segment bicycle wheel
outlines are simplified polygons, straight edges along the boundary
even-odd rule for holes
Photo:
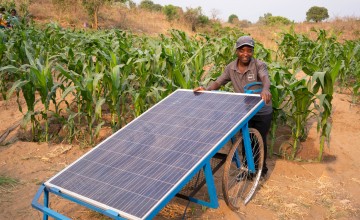
[[[232,210],[237,211],[242,203],[246,205],[252,197],[256,189],[260,179],[263,165],[264,157],[264,147],[262,138],[260,134],[256,129],[250,128],[249,130],[252,149],[255,167],[255,171],[253,174],[249,169],[246,161],[245,152],[242,135],[240,134],[238,139],[233,145],[229,152],[224,165],[223,181],[222,185],[224,198],[226,203]]]

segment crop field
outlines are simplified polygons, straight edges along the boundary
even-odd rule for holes
[[[170,36],[160,35],[156,37],[139,36],[118,30],[110,30],[95,32],[76,31],[62,28],[54,24],[50,24],[42,30],[33,26],[0,31],[0,56],[0,90],[4,100],[14,95],[25,97],[27,110],[23,111],[19,104],[19,109],[24,115],[21,126],[31,128],[31,141],[63,141],[64,137],[70,144],[76,139],[92,145],[102,126],[107,123],[115,131],[178,88],[190,89],[203,84],[207,84],[218,76],[227,63],[234,58],[234,42],[241,33],[230,32],[221,35],[221,37],[201,35],[190,37],[180,30],[172,30]],[[318,130],[321,140],[319,144],[320,151],[318,159],[322,158],[321,154],[331,132],[331,123],[332,99],[335,86],[350,90],[355,104],[358,102],[360,82],[360,40],[338,43],[335,36],[328,36],[325,30],[318,30],[316,40],[311,40],[305,36],[294,33],[283,33],[276,52],[264,48],[260,41],[256,43],[255,56],[268,64],[272,84],[271,89],[274,112],[271,130],[271,154],[278,124],[283,123],[292,128],[292,149],[287,156],[294,160],[300,140],[305,140],[307,135],[306,124],[310,118],[316,118]],[[50,121],[60,123],[62,137],[49,130]],[[103,112],[109,113],[110,117],[103,117]],[[304,77],[296,77],[297,73],[302,73]],[[231,90],[228,85],[221,90]]]
[[[191,36],[180,30],[171,30],[168,35],[146,36],[114,29],[96,31],[67,29],[52,23],[42,27],[32,25],[0,30],[0,90],[2,103],[15,103],[10,111],[21,114],[20,128],[24,137],[20,143],[7,142],[6,137],[16,126],[4,127],[5,131],[0,136],[0,153],[4,157],[0,169],[0,202],[17,208],[17,203],[12,197],[21,197],[16,189],[20,184],[23,189],[33,190],[44,180],[80,156],[103,138],[101,131],[108,127],[111,133],[116,131],[177,89],[189,89],[208,84],[219,76],[228,63],[235,58],[234,43],[238,37],[244,34],[238,31],[224,31],[210,35],[202,34]],[[314,39],[290,30],[281,34],[275,50],[266,49],[260,41],[256,41],[255,57],[267,62],[270,75],[273,110],[273,118],[268,142],[270,157],[274,155],[285,160],[270,163],[274,178],[265,182],[246,213],[250,215],[258,212],[260,216],[267,216],[271,219],[313,219],[320,216],[329,219],[347,218],[355,220],[360,211],[359,204],[345,189],[354,188],[354,195],[359,195],[360,177],[347,175],[346,180],[336,181],[328,178],[327,172],[339,177],[349,164],[339,167],[332,166],[333,157],[324,157],[324,152],[331,142],[348,154],[347,158],[358,155],[357,151],[348,152],[342,143],[331,140],[332,132],[340,132],[332,126],[344,123],[350,129],[342,139],[348,144],[359,139],[358,131],[352,127],[357,124],[360,98],[360,39],[341,42],[335,36],[322,29],[314,31]],[[220,211],[208,211],[202,207],[194,207],[188,210],[193,219],[242,219],[237,212],[230,218],[222,200]],[[308,165],[294,164],[303,159],[298,156],[306,143],[315,140],[311,145],[316,147],[316,156],[310,162],[319,161],[326,163],[326,169],[315,163]],[[173,203],[161,212],[159,219],[180,218],[174,214],[183,208],[182,204]],[[30,219],[38,219],[37,213],[27,217],[28,210],[15,214],[0,205],[0,216]],[[95,214],[81,210],[72,212],[77,219],[104,219]],[[22,178],[32,178],[24,182],[8,174],[28,169],[33,171]],[[350,111],[355,111],[355,121],[336,121],[333,116],[340,117]],[[279,130],[286,128],[290,137],[283,145]],[[329,210],[323,215],[316,216],[313,206],[321,206],[321,210]],[[41,167],[32,167],[29,163],[41,159]],[[356,162],[349,160],[353,170],[359,168]],[[220,90],[231,91],[231,85],[226,85]],[[340,108],[348,104],[356,110]],[[334,109],[335,96],[340,104]],[[305,174],[296,172],[293,167],[303,170]],[[316,128],[311,134],[309,124]],[[295,191],[296,201],[294,197],[293,191],[302,188],[301,192]],[[347,96],[337,95],[338,91],[343,92]],[[33,174],[45,170],[43,175]],[[55,202],[62,208],[67,205]],[[80,146],[76,152],[73,146]]]

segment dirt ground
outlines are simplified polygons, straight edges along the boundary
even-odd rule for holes
[[[360,106],[351,104],[351,96],[344,94],[335,94],[333,102],[334,110],[332,119],[333,125],[331,136],[330,147],[325,149],[324,161],[320,163],[314,161],[318,154],[318,139],[316,129],[316,123],[311,127],[308,139],[302,143],[301,150],[298,157],[302,159],[294,162],[285,160],[280,156],[274,156],[268,159],[269,169],[268,177],[261,182],[260,188],[248,205],[244,207],[237,213],[230,210],[226,205],[223,199],[221,189],[221,169],[215,176],[220,206],[218,209],[210,209],[191,203],[187,209],[186,219],[227,219],[231,220],[244,219],[360,219],[360,164],[358,160],[360,156]],[[76,145],[37,143],[18,141],[5,146],[0,146],[0,176],[15,178],[18,182],[0,186],[0,220],[15,219],[42,219],[41,213],[31,207],[31,202],[41,183],[47,180],[89,150],[91,148],[81,147]],[[102,215],[56,197],[51,196],[49,205],[61,213],[74,219],[108,219]],[[8,128],[21,119],[22,115],[17,109],[16,98],[9,101],[11,102],[0,101],[0,118],[1,124],[0,135]],[[182,219],[187,203],[182,200],[175,198],[154,219]],[[18,137],[19,128],[8,137],[9,139]],[[282,141],[286,141],[286,136],[282,136]]]

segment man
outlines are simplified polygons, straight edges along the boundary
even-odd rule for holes
[[[244,86],[253,82],[262,82],[262,90],[260,95],[266,104],[249,122],[249,127],[257,129],[260,133],[264,142],[264,164],[262,172],[262,176],[265,176],[268,170],[266,164],[267,148],[266,139],[268,131],[269,131],[272,118],[272,109],[270,87],[270,82],[266,64],[259,60],[253,58],[254,48],[255,44],[253,39],[249,36],[241,36],[236,43],[236,51],[237,59],[228,64],[220,77],[207,88],[202,87],[195,88],[194,91],[211,90],[216,90],[227,83],[231,81],[235,92],[240,93],[244,93]]]
[[[19,24],[19,20],[17,16],[17,13],[15,9],[13,9],[9,12],[11,13],[11,17],[10,15],[7,21],[7,26],[12,28],[13,27]]]
[[[0,29],[2,29],[6,28],[7,24],[5,18],[5,8],[0,6]]]

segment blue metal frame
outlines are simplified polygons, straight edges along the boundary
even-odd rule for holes
[[[147,217],[146,215],[146,219],[151,219],[155,217],[160,211],[161,209],[165,207],[168,202],[179,192],[180,192],[183,187],[202,169],[203,169],[205,176],[207,187],[208,188],[209,202],[204,201],[193,197],[189,197],[189,200],[195,203],[206,206],[210,208],[218,208],[219,206],[218,200],[217,197],[215,184],[212,173],[210,161],[213,156],[213,155],[207,159],[204,163],[204,164],[199,166],[183,181],[162,201]]]
[[[110,210],[104,210],[93,205],[87,203],[83,201],[62,193],[61,191],[53,187],[49,188],[42,184],[32,201],[32,207],[44,213],[43,218],[43,220],[48,220],[49,216],[55,219],[65,220],[69,220],[71,219],[49,208],[49,192],[69,200],[78,204],[86,207],[95,211],[103,214],[111,218],[118,220],[126,220],[126,218],[124,218],[120,217],[118,213],[114,211]],[[43,197],[44,203],[44,205],[42,205],[38,202],[42,194],[43,193],[44,193]]]
[[[253,173],[255,173],[255,164],[253,158],[253,154],[252,150],[250,137],[249,132],[248,124],[247,124],[241,128],[243,139],[245,151],[245,155],[248,162],[248,169]],[[240,168],[241,165],[240,158],[238,151],[235,151],[233,156],[232,161],[236,163],[237,168]],[[236,142],[235,138],[234,136],[231,140],[233,144]]]
[[[248,125],[242,127],[242,132],[244,144],[246,160],[247,160],[248,169],[253,173],[255,173],[255,165],[252,150],[250,138],[250,135]]]
[[[217,197],[215,183],[213,177],[210,161],[210,159],[205,165],[203,168],[204,173],[208,190],[209,200],[211,201],[207,202],[199,199],[197,199],[193,197],[189,197],[189,199],[190,201],[201,205],[206,206],[210,208],[218,208],[219,206],[218,200]]]
[[[249,171],[255,172],[255,167],[253,158],[248,125],[248,121],[263,107],[265,101],[261,101],[255,110],[241,123],[228,134],[216,147],[195,169],[171,192],[144,218],[147,219],[153,219],[160,211],[199,171],[203,169],[208,190],[209,202],[191,197],[188,199],[193,202],[211,208],[218,208],[219,206],[214,179],[211,168],[210,160],[225,144],[231,140],[233,141],[233,138],[241,129],[244,142]],[[43,220],[47,220],[49,216],[56,219],[69,220],[69,218],[56,212],[49,208],[49,194],[50,192],[78,204],[117,220],[125,220],[126,218],[122,217],[116,212],[112,210],[105,210],[64,193],[62,193],[59,189],[52,187],[48,187],[42,184],[32,201],[32,207],[44,213]],[[44,192],[43,200],[45,205],[41,205],[38,201],[41,196]],[[235,161],[240,166],[239,156]]]

